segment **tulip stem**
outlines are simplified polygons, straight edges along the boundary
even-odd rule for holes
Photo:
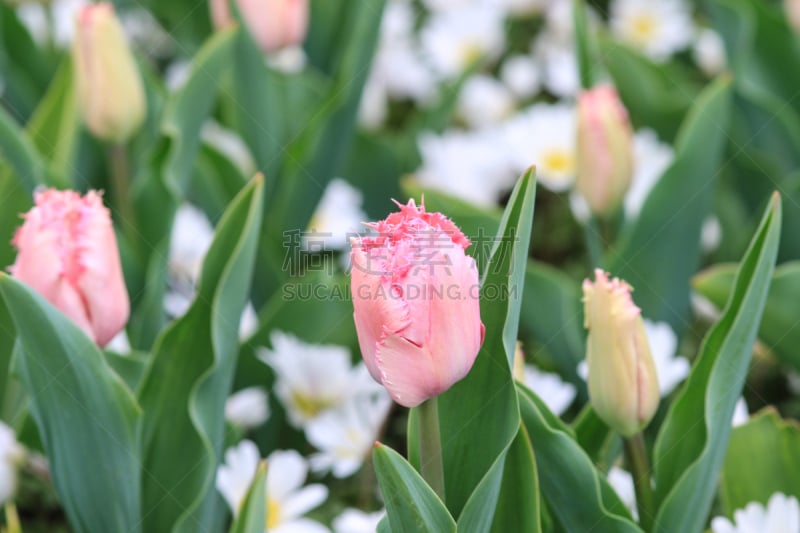
[[[17,509],[13,502],[7,502],[5,506],[6,530],[5,528],[6,533],[21,533],[22,529],[20,523],[18,514]]]
[[[601,267],[602,263],[603,248],[602,243],[603,238],[601,232],[597,219],[593,216],[591,216],[585,226],[585,232],[587,251],[591,270]]]
[[[654,500],[651,482],[649,463],[642,432],[628,438],[623,438],[626,460],[633,479],[640,524],[645,531],[651,531],[654,514]]]
[[[418,429],[420,444],[420,463],[422,476],[443,502],[445,497],[444,486],[444,478],[439,419],[437,398],[435,397],[424,402],[418,406]]]
[[[135,217],[129,183],[130,179],[130,173],[127,150],[125,146],[121,144],[114,144],[109,147],[108,152],[111,174],[111,187],[117,209],[118,220],[120,227],[125,233],[129,233],[126,228],[135,228]]]

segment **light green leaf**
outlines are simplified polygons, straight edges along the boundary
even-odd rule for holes
[[[611,272],[630,283],[636,290],[636,303],[641,307],[643,316],[655,321],[667,321],[678,334],[684,330],[689,309],[689,280],[696,270],[700,259],[700,234],[702,225],[712,206],[715,179],[718,173],[726,134],[727,117],[730,112],[730,78],[722,77],[707,88],[696,101],[682,126],[677,142],[675,160],[649,194],[635,223],[626,230],[609,261]]]
[[[0,179],[4,182],[11,180],[16,181],[15,187],[24,188],[30,196],[37,185],[45,183],[46,169],[44,161],[34,145],[25,133],[15,122],[1,106],[0,109],[0,157]]]
[[[230,529],[230,533],[264,533],[267,522],[267,510],[266,506],[267,494],[266,486],[267,464],[263,459],[260,463],[242,504],[237,517]]]
[[[538,397],[521,384],[517,384],[523,425],[528,432],[535,456],[541,493],[556,520],[565,531],[607,531],[617,533],[641,533],[641,529],[631,520],[630,513],[602,473],[598,471],[576,441],[570,429],[556,416],[552,414]]]
[[[764,307],[778,249],[781,221],[781,199],[775,194],[740,266],[731,296],[720,320],[706,335],[698,357],[682,391],[671,406],[657,439],[654,451],[656,515],[654,531],[666,533],[677,531],[700,531],[705,523],[717,486],[718,478],[731,430],[731,421],[735,404],[741,393],[748,369],[758,324]]]
[[[800,262],[794,261],[779,265],[775,270],[769,289],[767,300],[759,329],[759,338],[785,363],[800,371],[800,326],[796,312],[797,304],[800,299]],[[736,265],[723,264],[712,267],[698,274],[693,280],[693,288],[721,309],[728,299],[734,283],[736,271]]]
[[[515,439],[506,454],[504,470],[499,498],[494,513],[494,519],[491,530],[494,533],[503,533],[511,531],[523,531],[527,533],[536,533],[541,531],[540,516],[541,504],[540,499],[537,469],[530,439],[524,426],[521,426]],[[472,531],[466,527],[463,531]]]
[[[167,328],[157,340],[151,362],[139,391],[140,401],[146,413],[143,426],[143,506],[150,511],[143,517],[143,529],[147,531],[196,531],[208,526],[215,512],[213,481],[224,438],[224,402],[230,390],[236,364],[239,318],[247,300],[263,206],[263,180],[258,176],[234,199],[217,227],[214,240],[205,258],[196,298],[185,315]]]
[[[519,180],[506,208],[482,282],[481,317],[486,329],[484,343],[472,369],[466,377],[438,398],[445,479],[445,497],[448,509],[457,517],[479,483],[512,442],[519,428],[518,406],[511,371],[516,342],[527,255],[534,213],[535,187],[534,170],[530,169]],[[495,475],[503,474],[499,469]]]
[[[141,412],[131,392],[110,368],[98,347],[67,317],[27,286],[0,272],[0,292],[16,329],[17,339],[14,370],[28,393],[29,405],[50,462],[54,484],[72,527],[79,532],[141,531],[140,475],[141,471],[140,447],[138,442]]]
[[[373,462],[378,480],[385,503],[390,530],[395,533],[402,533],[416,531],[426,531],[439,533],[456,532],[456,524],[442,502],[411,465],[401,456],[391,449],[378,443],[373,450]]]

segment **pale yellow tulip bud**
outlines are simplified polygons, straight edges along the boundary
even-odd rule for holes
[[[585,325],[589,330],[587,342],[588,382],[590,401],[597,414],[613,429],[627,437],[634,435],[646,426],[654,415],[659,403],[659,388],[655,367],[639,309],[632,301],[628,284],[616,278],[610,280],[605,272],[599,269],[595,273],[595,283],[587,279],[583,284],[585,311]]]
[[[605,84],[579,94],[578,106],[577,150],[578,154],[576,187],[595,215],[608,215],[619,207],[631,183],[633,170],[632,132],[627,112],[613,87]]]
[[[120,143],[127,141],[143,122],[146,111],[145,97],[141,78],[121,26],[116,17],[113,6],[108,3],[88,5],[82,9],[77,19],[76,34],[73,51],[78,98],[84,122],[93,135],[106,141]]]

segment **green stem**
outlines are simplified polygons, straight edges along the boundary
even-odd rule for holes
[[[21,533],[22,531],[17,510],[13,502],[7,502],[5,505],[6,527],[6,533]]]
[[[591,270],[602,267],[603,245],[602,243],[603,239],[600,227],[596,218],[592,215],[586,223],[584,229],[588,256]]]
[[[422,403],[418,408],[418,415],[420,447],[420,463],[422,476],[443,502],[445,497],[443,464],[437,399],[434,397]]]
[[[651,482],[649,463],[642,433],[638,433],[632,437],[623,439],[626,459],[633,478],[640,524],[645,531],[651,531],[652,529],[655,508]]]
[[[135,212],[133,208],[133,200],[130,190],[130,171],[126,146],[119,144],[115,144],[108,147],[108,156],[110,167],[111,178],[110,183],[116,208],[117,208],[118,222],[123,232],[130,236],[131,230],[136,227],[136,221]]]

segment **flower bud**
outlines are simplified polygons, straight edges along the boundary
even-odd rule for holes
[[[789,27],[796,32],[800,32],[800,0],[784,0],[784,9]]]
[[[362,356],[372,377],[384,386],[396,402],[407,407],[413,407],[447,390],[469,372],[483,342],[484,328],[480,318],[478,273],[475,261],[464,253],[471,241],[442,213],[428,213],[412,201],[382,221],[369,225],[378,235],[351,240],[351,288],[354,306],[354,317]]]
[[[309,12],[308,0],[236,0],[236,6],[249,31],[262,51],[267,52],[272,52],[288,46],[301,44],[305,38],[308,24]],[[210,5],[212,22],[217,29],[228,26],[235,21],[229,6],[229,0],[211,0]]]
[[[627,112],[613,87],[607,85],[603,85],[581,93],[578,100],[578,117],[577,140],[578,162],[576,187],[595,215],[608,215],[619,207],[632,180],[633,165],[632,134]]]
[[[107,344],[126,324],[129,313],[129,300],[122,273],[116,240],[108,209],[103,206],[101,195],[92,190],[82,197],[76,192],[47,189],[35,192],[35,206],[24,215],[25,221],[15,234],[13,243],[19,251],[15,263],[10,269],[13,275],[30,286],[73,321],[100,346]]]
[[[594,283],[586,279],[583,284],[585,311],[585,325],[589,330],[587,342],[588,382],[590,401],[597,414],[613,429],[625,436],[630,436],[638,432],[649,423],[657,408],[659,400],[659,388],[655,367],[639,309],[632,301],[628,284],[616,278],[609,280],[606,273],[597,268]]]
[[[145,97],[141,79],[121,26],[115,15],[113,5],[108,3],[86,5],[78,15],[73,53],[79,102],[84,122],[93,135],[106,141],[120,143],[126,142],[141,125],[145,117],[146,107]]]

